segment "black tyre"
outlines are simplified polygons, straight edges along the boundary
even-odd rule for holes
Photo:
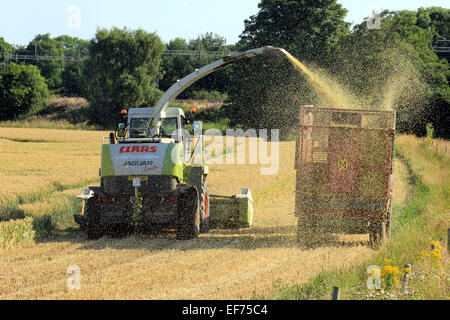
[[[131,232],[131,226],[128,224],[113,224],[106,227],[106,232],[108,236],[109,237],[118,239],[127,237]]]
[[[89,240],[95,240],[99,239],[104,236],[105,228],[101,223],[100,218],[100,206],[99,199],[96,195],[94,197],[86,201],[86,206],[85,210],[86,218],[86,224],[85,228]]]
[[[181,195],[178,200],[177,211],[177,215],[176,236],[178,240],[187,240],[194,239],[198,238],[200,230],[200,204],[198,198],[198,190],[194,187],[188,190]]]

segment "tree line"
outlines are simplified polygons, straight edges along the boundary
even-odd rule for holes
[[[41,52],[51,56],[70,56],[78,58],[73,60],[10,62],[6,68],[0,68],[0,120],[13,119],[41,108],[44,100],[50,93],[84,97],[90,102],[89,117],[91,123],[109,127],[122,107],[152,107],[166,89],[191,72],[218,58],[209,56],[163,55],[164,50],[239,51],[270,45],[284,48],[311,68],[324,79],[345,89],[346,96],[355,97],[362,107],[392,107],[398,110],[398,127],[399,131],[423,135],[426,131],[426,123],[432,123],[438,136],[448,137],[450,91],[449,84],[450,70],[447,56],[436,54],[430,44],[433,40],[450,39],[450,10],[438,7],[421,8],[416,11],[385,11],[380,14],[380,28],[372,28],[365,20],[353,26],[344,21],[348,11],[334,0],[261,0],[257,13],[244,21],[245,27],[237,44],[230,45],[219,35],[208,33],[191,40],[176,38],[164,44],[156,33],[125,29],[98,29],[94,39],[86,40],[65,36],[53,38],[48,34],[36,36],[27,46],[14,47],[0,38],[0,57],[15,52]],[[232,125],[244,128],[277,128],[282,130],[282,135],[288,136],[298,117],[298,106],[304,104],[320,104],[320,98],[299,73],[286,61],[273,57],[258,57],[232,66],[204,78],[184,92],[180,98],[198,97],[198,91],[223,93],[229,100],[226,114]]]

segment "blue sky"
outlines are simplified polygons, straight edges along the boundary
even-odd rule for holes
[[[0,37],[13,44],[26,44],[33,39],[36,34],[43,33],[49,33],[53,36],[64,34],[89,39],[93,37],[97,27],[128,27],[132,29],[141,28],[150,32],[156,32],[165,43],[176,37],[192,39],[205,32],[213,32],[224,36],[229,44],[237,42],[244,27],[244,20],[257,13],[259,0],[105,0],[71,0],[7,1],[3,0],[0,7]],[[392,9],[416,9],[420,7],[439,6],[449,8],[450,0],[338,0],[349,12],[346,20],[350,22],[359,22],[369,15],[372,8]],[[77,17],[77,8],[80,8],[79,21]]]

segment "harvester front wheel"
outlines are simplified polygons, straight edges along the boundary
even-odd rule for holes
[[[85,210],[87,223],[86,228],[86,232],[89,240],[97,240],[101,238],[104,234],[104,227],[101,223],[100,218],[100,206],[98,197],[94,197],[86,201],[86,208]]]
[[[177,213],[176,236],[178,240],[187,240],[194,239],[198,238],[200,229],[200,204],[198,198],[198,193],[196,187],[189,189],[181,195],[178,200]]]

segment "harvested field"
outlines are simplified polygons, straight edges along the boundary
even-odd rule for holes
[[[294,156],[295,142],[282,142],[280,146],[280,167],[277,175],[260,176],[261,165],[210,165],[209,181],[210,193],[226,195],[239,193],[239,187],[250,187],[255,199],[254,228],[239,230],[213,230],[193,241],[178,241],[173,234],[137,235],[118,240],[105,237],[97,241],[87,241],[86,236],[71,224],[53,238],[42,240],[28,247],[0,250],[0,299],[249,299],[256,292],[260,294],[270,291],[276,282],[303,282],[323,270],[329,270],[361,261],[374,252],[367,247],[359,244],[361,236],[347,236],[342,239],[346,244],[308,250],[300,250],[295,243],[296,221],[294,214],[294,199],[295,181]],[[0,178],[3,184],[0,194],[3,204],[15,204],[29,215],[36,215],[62,207],[71,209],[68,199],[77,194],[86,183],[97,184],[101,138],[106,133],[56,130],[0,128]],[[81,290],[67,290],[68,266],[79,265],[81,272]],[[395,162],[395,170],[401,174],[405,171],[400,162]],[[16,139],[28,140],[39,139],[49,142],[20,142]],[[395,200],[398,205],[406,196],[400,194]],[[404,187],[396,185],[396,190]]]

